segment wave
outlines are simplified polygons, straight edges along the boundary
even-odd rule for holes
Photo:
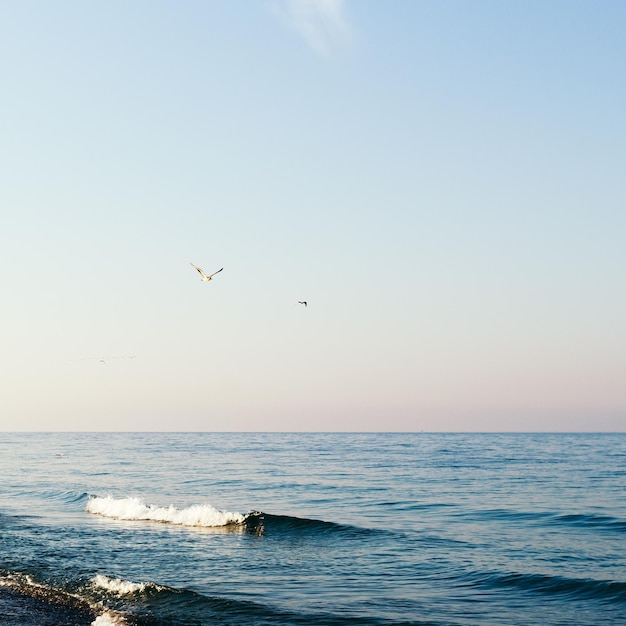
[[[246,514],[218,510],[209,504],[195,505],[181,509],[171,506],[165,507],[146,504],[140,498],[132,497],[117,499],[110,496],[104,497],[92,496],[88,499],[85,510],[90,513],[112,519],[128,521],[150,521],[186,527],[218,529],[263,535],[270,531],[277,534],[306,533],[314,533],[319,536],[340,532],[344,537],[348,535],[359,535],[386,532],[344,524],[314,519],[264,513],[259,511],[252,511]]]
[[[103,599],[111,605],[119,601],[138,626],[157,624],[199,626],[206,624],[255,624],[259,626],[272,626],[290,624],[304,626],[317,626],[322,623],[331,626],[391,626],[399,623],[373,617],[345,616],[334,614],[281,609],[248,599],[208,595],[190,589],[169,587],[151,582],[147,583],[136,583],[102,575],[98,575],[91,580],[91,585],[103,591]],[[440,626],[440,622],[404,621],[402,626]]]
[[[140,498],[132,497],[117,499],[110,496],[104,497],[91,496],[88,501],[85,510],[90,513],[118,520],[151,521],[183,526],[212,528],[233,525],[241,525],[246,521],[246,516],[237,512],[221,511],[208,504],[202,505],[194,505],[183,509],[179,509],[173,506],[164,507],[155,505],[145,504]]]
[[[186,623],[195,623],[195,617],[222,619],[228,615],[235,617],[270,616],[275,612],[262,604],[242,599],[237,600],[216,596],[210,596],[188,589],[174,588],[152,582],[135,582],[98,574],[89,581],[88,586],[94,595],[110,605],[126,606],[141,623],[140,615],[151,615],[167,623],[171,620],[179,621],[184,614]]]

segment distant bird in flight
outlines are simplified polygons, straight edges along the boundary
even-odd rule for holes
[[[302,304],[306,307],[308,306],[307,303],[307,301],[298,301],[298,304]]]
[[[205,274],[205,272],[200,268],[196,266],[192,263],[190,263],[199,273],[201,275],[201,279],[203,282],[207,282],[211,280],[214,275],[222,271],[224,269],[222,268],[221,268],[215,272],[209,275]]]

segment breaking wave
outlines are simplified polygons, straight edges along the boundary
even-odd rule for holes
[[[194,505],[183,509],[179,509],[173,506],[164,507],[156,505],[146,504],[139,498],[131,497],[117,499],[110,496],[104,497],[91,496],[87,503],[85,510],[90,513],[113,519],[123,520],[152,521],[190,527],[219,527],[231,525],[240,525],[244,523],[246,516],[237,512],[221,511],[208,504],[202,505]]]
[[[117,596],[124,596],[143,593],[149,590],[154,591],[158,591],[163,588],[153,583],[137,583],[107,576],[99,573],[90,580],[91,586],[97,590],[103,590],[108,593]]]
[[[145,504],[140,498],[134,497],[120,498],[91,496],[88,500],[85,508],[87,512],[107,518],[128,521],[150,521],[186,527],[207,528],[232,532],[242,532],[263,535],[268,531],[282,535],[314,533],[316,537],[332,535],[338,533],[345,537],[349,535],[358,536],[381,533],[386,531],[361,528],[350,525],[307,518],[268,514],[258,511],[252,511],[245,514],[219,510],[208,504],[192,506],[180,509],[173,506],[164,507],[155,505]]]

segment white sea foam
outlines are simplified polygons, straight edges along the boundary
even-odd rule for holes
[[[105,497],[91,497],[87,503],[85,511],[110,518],[122,520],[146,520],[185,526],[198,527],[218,527],[233,524],[241,524],[245,519],[244,515],[236,512],[220,511],[209,505],[196,505],[183,509],[178,509],[172,506],[166,507],[145,504],[140,498],[132,497],[118,499],[109,496]]]
[[[146,587],[146,583],[136,583],[116,578],[111,578],[105,575],[96,575],[91,581],[93,585],[116,595],[125,595],[144,591]]]
[[[100,615],[92,622],[91,621],[91,626],[123,626],[127,624],[127,621],[120,615],[118,615],[110,611],[104,611],[106,612]]]

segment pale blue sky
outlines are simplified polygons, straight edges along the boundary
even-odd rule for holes
[[[0,0],[1,137],[0,168],[2,324],[0,335],[1,428],[13,430],[626,430],[626,4],[620,0],[492,2],[329,0],[15,2]],[[190,261],[210,272],[225,267],[210,283],[202,284]]]

